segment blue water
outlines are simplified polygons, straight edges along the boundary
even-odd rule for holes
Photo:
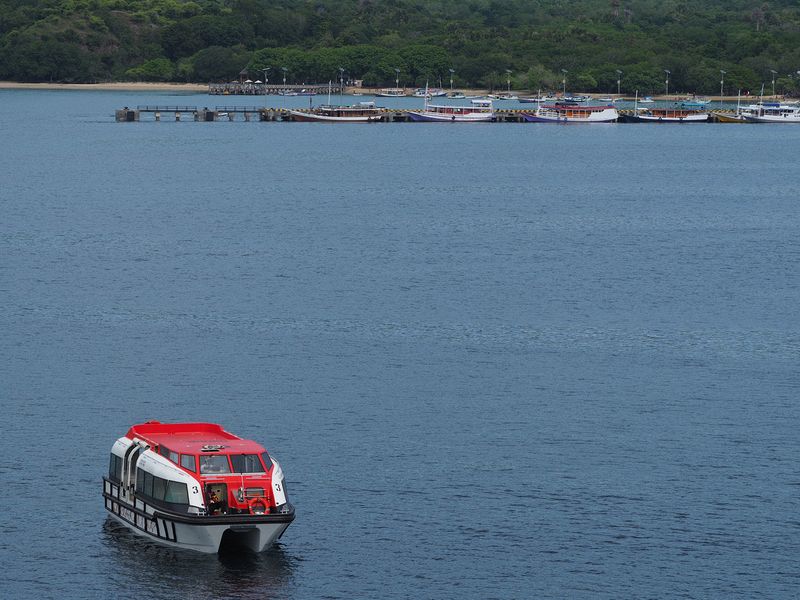
[[[345,126],[279,123],[114,123],[113,109],[147,103],[215,105],[217,98],[136,93],[1,91],[0,96],[0,394],[4,421],[0,503],[1,597],[5,598],[665,598],[796,597],[800,582],[800,476],[798,472],[800,363],[800,171],[797,167],[800,126],[607,126],[378,124]],[[217,421],[239,435],[259,440],[282,462],[298,517],[276,548],[260,555],[207,556],[155,547],[107,520],[100,494],[110,446],[132,423],[152,419]]]

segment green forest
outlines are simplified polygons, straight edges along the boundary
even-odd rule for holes
[[[448,85],[452,73],[456,87],[505,88],[510,77],[513,89],[559,89],[564,78],[570,91],[617,92],[617,80],[623,93],[658,93],[665,89],[665,70],[670,71],[670,89],[681,93],[718,94],[723,70],[726,93],[735,95],[738,88],[755,93],[764,85],[767,92],[800,94],[800,1],[706,0],[692,2],[685,0],[0,0],[0,79],[23,82],[100,82],[115,81],[212,82],[236,79],[244,68],[256,79],[266,76],[274,83],[286,75],[288,84],[336,81],[342,68],[347,78],[363,80],[365,86],[393,86],[399,69],[400,86]]]

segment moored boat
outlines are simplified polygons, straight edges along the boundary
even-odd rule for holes
[[[631,113],[624,113],[620,115],[620,119],[625,122],[634,123],[650,122],[655,123],[680,123],[707,122],[709,117],[709,113],[704,111],[676,108],[655,108],[636,109]]]
[[[702,108],[710,104],[710,100],[708,99],[694,97],[690,97],[686,99],[679,102],[679,106],[682,108],[693,109]]]
[[[441,97],[446,96],[447,92],[441,88],[419,88],[413,92],[413,96],[416,97],[430,98],[435,97]]]
[[[406,97],[405,88],[382,88],[379,92],[375,93],[375,96],[382,97]]]
[[[211,553],[218,552],[222,544],[238,545],[259,552],[272,545],[295,518],[295,509],[288,501],[283,472],[278,462],[258,443],[240,438],[211,423],[188,423],[162,424],[156,420],[131,426],[125,436],[118,439],[112,446],[108,475],[103,478],[103,495],[106,509],[113,518],[136,533],[163,545]]]
[[[350,106],[328,105],[324,105],[305,110],[289,110],[287,111],[295,121],[314,122],[337,122],[366,123],[380,121],[382,118],[382,109],[378,107],[372,102],[361,102]]]
[[[746,121],[742,115],[738,112],[730,113],[724,113],[715,111],[711,113],[717,122],[724,123],[745,123]]]
[[[591,123],[614,122],[619,118],[619,112],[612,106],[602,106],[580,105],[573,102],[556,102],[555,104],[541,105],[531,113],[521,113],[525,121],[530,122],[577,123]]]
[[[760,102],[760,103],[743,108],[740,113],[742,117],[746,122],[757,123],[800,123],[800,106],[794,104],[790,105],[777,102]]]
[[[421,122],[491,122],[495,117],[491,100],[476,100],[471,101],[470,106],[446,105],[431,105],[426,102],[424,109],[420,111],[408,111],[408,115],[411,120]]]

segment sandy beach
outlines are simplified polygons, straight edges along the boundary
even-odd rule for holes
[[[204,92],[208,90],[208,84],[172,83],[121,82],[111,83],[76,84],[52,83],[24,83],[5,81],[0,81],[0,89],[29,89],[52,90],[113,91],[159,91]]]
[[[53,83],[25,83],[6,81],[0,81],[0,89],[53,90],[108,91],[169,92],[207,92],[209,88],[208,84],[186,83],[119,82],[107,83],[79,84]],[[686,99],[687,94],[670,94],[670,96],[658,95],[651,96],[655,100],[669,100],[674,101]],[[347,88],[346,93],[358,92],[364,94],[370,94],[376,92],[379,88]],[[460,90],[469,95],[489,94],[489,90],[465,89]],[[611,93],[611,97],[634,101],[633,97],[625,94],[619,95]],[[758,98],[752,95],[740,97],[742,101],[756,102]],[[763,100],[784,100],[784,96],[764,96]],[[724,96],[723,102],[737,102],[737,96]],[[535,96],[535,92],[515,91],[520,96]],[[595,97],[605,97],[609,94],[593,93],[588,95]],[[719,102],[720,96],[706,96],[706,98]],[[497,92],[503,93],[504,89]],[[412,87],[406,90],[411,91]]]

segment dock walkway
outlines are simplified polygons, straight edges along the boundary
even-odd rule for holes
[[[293,122],[295,118],[288,109],[253,106],[218,105],[213,108],[192,106],[166,105],[139,105],[134,109],[127,107],[115,111],[116,122],[137,122],[142,120],[142,115],[152,115],[154,121],[161,121],[164,114],[173,114],[175,121],[181,121],[184,115],[188,115],[192,121],[212,122],[225,120],[233,122],[238,114],[245,120]],[[522,113],[530,113],[531,109],[496,109],[494,123],[525,123]],[[379,122],[410,122],[409,111],[398,109],[382,109]],[[720,122],[714,117],[714,113],[733,114],[734,110],[716,110],[710,114],[709,122]],[[632,110],[624,109],[619,111],[620,114],[631,114]],[[297,112],[308,112],[308,109],[291,109]]]

